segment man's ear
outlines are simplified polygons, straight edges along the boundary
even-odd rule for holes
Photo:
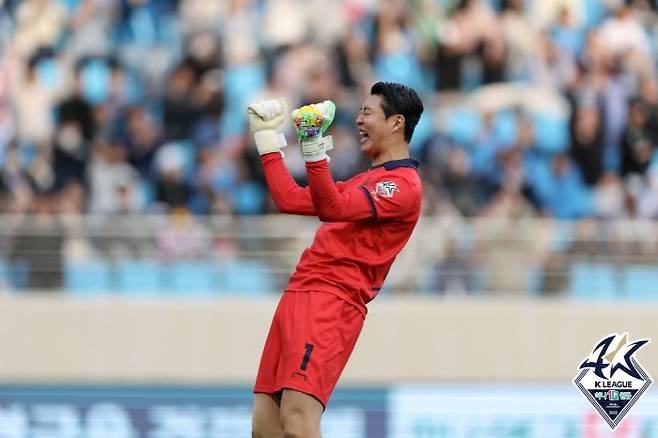
[[[404,129],[405,120],[404,116],[400,115],[401,114],[397,114],[393,116],[394,118],[393,128],[391,132],[394,133],[401,129]]]

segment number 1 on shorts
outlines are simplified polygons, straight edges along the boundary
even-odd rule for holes
[[[314,347],[313,344],[306,343],[305,346],[306,351],[303,358],[300,368],[302,370],[306,370],[312,352]]]

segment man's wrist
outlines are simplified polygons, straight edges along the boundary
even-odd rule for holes
[[[320,161],[321,160],[326,159],[326,150],[324,144],[324,138],[320,136],[309,138],[310,139],[300,140],[301,151],[303,159],[308,162]]]

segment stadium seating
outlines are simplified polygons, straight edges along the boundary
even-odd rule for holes
[[[651,300],[658,300],[658,268],[654,265],[631,265],[624,268],[623,281],[623,285],[622,289],[625,297],[632,300],[642,301]]]
[[[164,269],[157,261],[141,259],[125,259],[118,262],[116,266],[116,289],[120,294],[133,295],[156,295],[161,294],[164,289],[166,284],[163,280]]]
[[[618,274],[612,265],[601,263],[576,262],[571,268],[570,279],[570,288],[569,292],[571,297],[578,300],[596,300],[600,301],[609,300],[613,300],[619,297],[619,287]]]
[[[479,113],[467,107],[461,107],[457,108],[453,108],[446,114],[445,123],[445,131],[448,136],[461,143],[470,143],[474,140],[480,129],[481,123],[481,118]]]
[[[89,260],[82,262],[75,262],[66,264],[64,272],[64,284],[66,289],[75,296],[91,296],[108,293],[112,288],[112,270],[110,264],[102,260]]]
[[[552,154],[566,151],[569,141],[569,136],[567,120],[556,115],[548,114],[538,113],[533,115],[532,120],[534,128],[537,147],[546,152]]]
[[[186,261],[182,262],[177,262],[167,267],[169,274],[169,282],[167,282],[167,288],[177,296],[205,296],[213,294],[218,291],[218,283],[216,280],[216,268],[211,262],[199,261]]]
[[[276,289],[268,266],[261,262],[253,260],[236,260],[221,264],[219,268],[219,283],[222,293],[231,295],[235,294],[251,296],[254,295],[267,295]]]

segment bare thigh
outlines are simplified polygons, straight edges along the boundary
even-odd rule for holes
[[[281,417],[282,425],[285,436],[289,436],[313,438],[320,438],[320,422],[324,407],[315,397],[292,389],[284,389],[281,399]]]
[[[255,438],[282,438],[282,433],[280,407],[280,400],[278,396],[272,394],[262,393],[255,393],[252,417],[252,436]]]

